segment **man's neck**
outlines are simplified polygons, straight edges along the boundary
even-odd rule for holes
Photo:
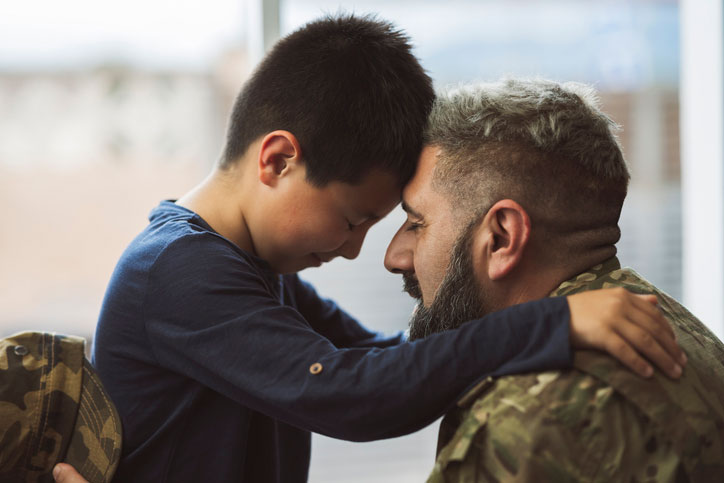
[[[591,267],[604,262],[617,254],[615,246],[610,246],[603,249],[591,251],[577,256],[573,256],[563,265],[555,266],[548,264],[529,264],[521,269],[515,277],[508,281],[507,286],[500,286],[495,288],[495,293],[499,294],[501,302],[499,309],[518,304],[547,297],[562,283],[585,271]]]
[[[603,245],[594,249],[589,250],[584,253],[571,257],[567,264],[561,267],[557,279],[557,283],[551,288],[547,295],[557,288],[562,283],[586,271],[596,265],[601,264],[616,256],[617,252],[616,246],[612,244],[610,245]]]

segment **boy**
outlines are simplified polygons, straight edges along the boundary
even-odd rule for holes
[[[124,427],[124,450],[117,481],[306,482],[312,431],[357,442],[408,434],[434,421],[465,389],[485,375],[569,365],[569,312],[567,299],[550,299],[525,305],[414,344],[405,343],[401,334],[388,339],[368,331],[330,302],[320,298],[295,272],[339,257],[356,258],[368,228],[399,203],[401,188],[413,173],[421,144],[421,133],[434,96],[430,80],[411,53],[406,37],[386,23],[347,15],[314,22],[281,40],[245,85],[232,112],[224,154],[211,176],[177,202],[164,201],[151,213],[149,225],[124,252],[108,286],[96,331],[94,362],[119,411]],[[589,308],[590,299],[572,299],[571,338],[575,343],[594,338],[599,347],[608,344],[600,325],[579,334],[578,307]]]

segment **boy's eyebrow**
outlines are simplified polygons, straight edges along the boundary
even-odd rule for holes
[[[402,200],[401,205],[402,209],[407,213],[411,215],[416,218],[423,219],[423,215],[418,212],[411,207],[409,205],[405,200]]]

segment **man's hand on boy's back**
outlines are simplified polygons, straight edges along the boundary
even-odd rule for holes
[[[64,463],[60,463],[55,466],[53,471],[53,475],[55,482],[60,483],[88,483],[71,465]]]
[[[570,326],[571,347],[582,349],[595,349],[607,352],[638,374],[644,377],[650,377],[653,373],[653,368],[645,359],[649,360],[671,378],[679,378],[682,372],[682,368],[686,363],[686,356],[677,343],[673,330],[657,306],[657,301],[655,295],[637,295],[622,288],[589,291],[567,296],[571,315]]]

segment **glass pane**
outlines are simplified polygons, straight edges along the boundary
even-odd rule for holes
[[[359,13],[376,13],[408,32],[416,48],[416,53],[438,87],[465,82],[497,79],[502,76],[542,76],[561,81],[578,81],[592,84],[599,90],[604,110],[624,127],[620,137],[632,172],[632,180],[620,223],[623,235],[618,245],[621,264],[629,265],[676,298],[681,296],[681,232],[678,127],[678,77],[679,61],[678,6],[676,1],[601,1],[597,2],[510,0],[464,1],[398,1],[358,0],[347,10]],[[399,224],[385,221],[370,236],[358,262],[335,261],[323,270],[304,272],[321,292],[332,296],[370,326],[379,330],[404,330],[411,303],[399,292],[400,278],[384,275],[381,263],[386,245]],[[437,424],[415,435],[377,443],[351,444],[318,437],[314,441],[311,482],[424,481],[433,464]],[[282,11],[282,30],[284,34],[326,12],[338,12],[338,2],[285,0]]]

